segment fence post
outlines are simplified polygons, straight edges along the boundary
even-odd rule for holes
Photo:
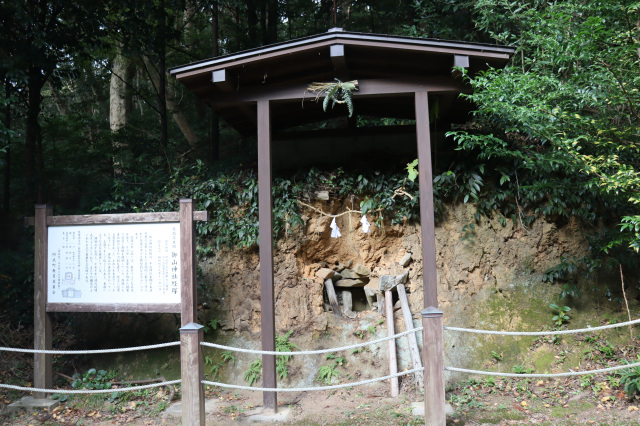
[[[35,205],[35,246],[34,269],[34,350],[52,350],[52,330],[51,319],[46,310],[47,294],[47,277],[48,235],[47,217],[52,214],[51,208],[46,205]],[[34,358],[34,388],[52,389],[52,354],[35,353]],[[34,399],[45,399],[48,394],[41,392],[34,392]]]
[[[424,372],[425,400],[425,425],[434,426],[442,426],[446,425],[445,406],[444,354],[443,337],[443,312],[432,306],[421,311],[423,328],[423,351],[425,371]]]
[[[204,396],[204,390],[201,382],[204,378],[204,366],[203,353],[201,345],[204,335],[203,326],[192,322],[180,328],[181,379],[182,389],[182,425],[185,426],[205,425]]]

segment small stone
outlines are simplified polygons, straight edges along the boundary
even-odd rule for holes
[[[337,281],[333,284],[337,287],[364,287],[366,283],[363,280],[359,279],[342,279]]]
[[[353,264],[353,260],[349,260],[346,265],[346,268],[351,268],[352,264]]]
[[[398,300],[394,305],[393,310],[396,311],[401,310],[401,302]]]
[[[342,279],[343,277],[340,272],[335,272],[333,278],[334,282],[335,281]]]
[[[376,306],[376,298],[375,293],[379,293],[378,286],[378,278],[374,278],[368,283],[364,287],[365,296],[369,305],[372,310],[374,310]]]
[[[327,268],[321,268],[316,272],[316,276],[322,279],[323,281],[327,279],[331,279],[335,277],[335,273],[336,272],[331,269]]]
[[[350,291],[346,290],[341,292],[342,303],[343,307],[343,312],[348,318],[355,319],[357,316],[352,310],[353,307],[352,294]]]
[[[329,191],[317,191],[315,194],[315,199],[317,200],[328,201],[330,197],[329,196]]]
[[[371,270],[367,267],[361,264],[356,264],[354,268],[353,269],[354,272],[360,276],[365,277],[369,277],[371,273]]]
[[[380,293],[379,287],[378,278],[372,278],[364,287],[365,294],[375,298],[375,293]]]
[[[359,279],[362,277],[361,276],[357,274],[354,270],[350,269],[344,269],[341,273],[342,277],[348,279]]]
[[[400,275],[384,275],[379,278],[379,285],[378,287],[380,291],[388,291],[394,288],[399,284],[404,284],[407,280],[408,274],[408,270],[404,274]]]
[[[406,253],[400,261],[399,264],[404,267],[407,267],[411,261],[412,260],[412,256],[411,253]]]

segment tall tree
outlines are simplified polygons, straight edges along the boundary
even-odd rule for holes
[[[61,63],[72,61],[75,56],[85,54],[88,46],[98,42],[101,30],[99,6],[96,2],[83,4],[69,0],[31,0],[27,1],[9,0],[0,4],[0,14],[3,18],[3,24],[0,30],[0,48],[6,61],[3,68],[4,78],[17,71],[21,72],[26,78],[24,84],[27,94],[26,104],[25,155],[25,172],[26,188],[25,207],[30,209],[32,202],[45,202],[44,164],[41,128],[39,120],[43,100],[42,89]]]
[[[476,21],[479,27],[501,42],[518,46],[512,65],[501,71],[493,70],[469,79],[476,92],[469,97],[478,107],[475,120],[482,125],[483,133],[463,131],[454,134],[461,148],[478,152],[482,161],[499,158],[512,162],[513,169],[501,171],[500,183],[519,179],[520,194],[528,193],[532,198],[549,197],[554,214],[581,214],[580,209],[568,210],[569,201],[588,210],[596,208],[588,204],[586,193],[595,191],[620,225],[599,248],[603,254],[618,246],[640,250],[640,132],[640,88],[638,48],[638,5],[635,1],[601,0],[595,3],[572,0],[560,2],[524,2],[516,4],[506,0],[480,0],[475,5]]]

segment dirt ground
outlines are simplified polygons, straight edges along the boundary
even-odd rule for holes
[[[636,398],[630,401],[620,389],[612,388],[604,375],[585,378],[574,378],[559,380],[517,379],[489,379],[465,381],[448,389],[447,400],[454,412],[448,416],[447,425],[518,425],[522,424],[561,425],[593,424],[598,425],[640,425],[640,401]],[[342,390],[299,393],[279,393],[278,406],[290,409],[289,419],[279,424],[294,425],[412,425],[425,424],[422,417],[412,415],[412,403],[423,401],[420,393],[403,386],[399,397],[390,398],[388,384],[382,383],[376,385]],[[167,391],[157,390],[141,392],[124,399],[110,401],[106,396],[70,398],[51,413],[45,411],[6,413],[6,404],[9,400],[8,393],[1,394],[0,423],[20,426],[69,424],[78,425],[177,425],[181,423],[179,414],[171,414],[171,405],[167,403]],[[249,416],[260,409],[262,402],[262,393],[249,391],[231,391],[210,387],[206,391],[207,404],[206,425],[249,424]]]

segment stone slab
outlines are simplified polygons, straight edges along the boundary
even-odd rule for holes
[[[412,259],[412,257],[411,253],[406,253],[400,261],[399,264],[403,267],[404,267],[408,266]]]
[[[316,272],[316,276],[322,279],[323,281],[327,279],[331,279],[334,278],[335,273],[336,272],[331,269],[327,268],[322,268],[317,271]]]
[[[333,284],[337,287],[364,287],[366,283],[362,280],[358,279],[342,279],[337,281]]]
[[[278,407],[277,413],[273,413],[266,410],[264,412],[262,407],[260,408],[244,412],[244,415],[247,416],[246,421],[250,423],[266,423],[283,422],[287,421],[291,412],[290,408],[286,407]]]
[[[36,399],[32,396],[25,396],[25,397],[8,405],[7,410],[8,412],[25,411],[30,411],[40,409],[46,410],[50,412],[56,408],[60,405],[60,401],[49,398],[41,399]]]
[[[371,273],[371,270],[367,267],[361,264],[356,264],[354,268],[353,269],[354,272],[360,276],[365,277],[369,277]]]
[[[341,276],[346,279],[359,279],[362,277],[361,276],[351,269],[344,269],[344,270],[340,272]]]
[[[402,284],[406,283],[408,275],[408,270],[406,272],[400,275],[384,275],[379,277],[379,289],[382,293],[382,291],[389,291],[395,288],[398,284]]]

